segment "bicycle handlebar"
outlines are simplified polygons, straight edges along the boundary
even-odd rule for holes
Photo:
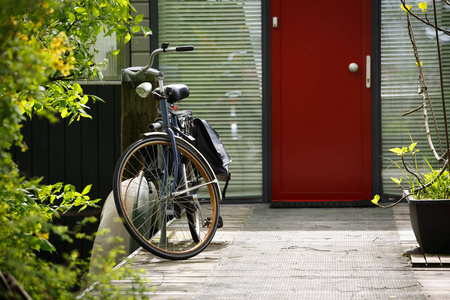
[[[192,51],[194,50],[194,46],[190,45],[188,46],[168,47],[169,43],[163,43],[160,48],[156,49],[151,53],[150,58],[148,65],[135,72],[127,69],[124,70],[125,74],[134,75],[138,75],[142,73],[143,72],[147,72],[156,76],[161,76],[161,72],[159,70],[153,69],[151,67],[157,54],[161,53],[162,52],[166,53],[167,52],[177,52]]]
[[[192,51],[194,50],[194,46],[190,45],[188,46],[182,46],[176,47],[176,51]]]

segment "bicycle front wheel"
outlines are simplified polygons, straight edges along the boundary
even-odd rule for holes
[[[133,144],[123,153],[116,166],[113,181],[113,187],[116,206],[120,216],[125,220],[124,224],[130,234],[143,248],[160,257],[173,260],[186,259],[196,255],[205,249],[212,239],[215,233],[219,216],[219,187],[215,181],[215,177],[202,156],[189,144],[181,139],[177,138],[178,157],[174,157],[171,143],[167,135],[154,135],[138,141]]]

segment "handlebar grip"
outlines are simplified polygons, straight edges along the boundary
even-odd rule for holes
[[[182,46],[176,47],[176,51],[178,52],[183,51],[192,51],[194,50],[194,46],[190,45],[191,46]]]

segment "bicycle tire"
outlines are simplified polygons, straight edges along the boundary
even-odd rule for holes
[[[114,172],[113,183],[113,189],[116,207],[120,216],[125,220],[124,224],[129,233],[142,247],[155,255],[166,259],[177,260],[187,259],[198,254],[206,248],[213,238],[216,231],[219,217],[219,200],[220,190],[215,181],[215,175],[202,155],[190,144],[180,138],[176,138],[177,149],[179,153],[178,159],[174,160],[170,139],[166,134],[159,133],[148,136],[134,143],[127,148],[119,159]],[[172,189],[175,176],[175,161],[179,165],[179,169],[174,192],[185,191],[187,187],[194,190],[174,196]],[[186,176],[181,176],[180,167],[186,172]],[[213,222],[205,222],[209,217]],[[201,183],[209,183],[201,187]]]

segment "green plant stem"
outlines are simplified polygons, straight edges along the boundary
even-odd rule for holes
[[[439,173],[435,178],[428,183],[424,185],[423,185],[419,188],[414,189],[412,192],[412,193],[407,194],[402,197],[397,201],[396,202],[385,206],[380,204],[378,204],[379,207],[384,208],[390,208],[395,206],[405,199],[409,196],[411,196],[422,190],[423,190],[430,186],[445,172],[445,170],[449,164],[449,160],[447,159],[444,164]]]
[[[419,183],[422,187],[423,189],[424,187],[424,185],[420,179],[417,174],[409,170],[409,167],[408,169],[406,162],[405,164],[404,158],[405,157],[401,156],[403,167],[404,165],[405,170],[416,178]]]

